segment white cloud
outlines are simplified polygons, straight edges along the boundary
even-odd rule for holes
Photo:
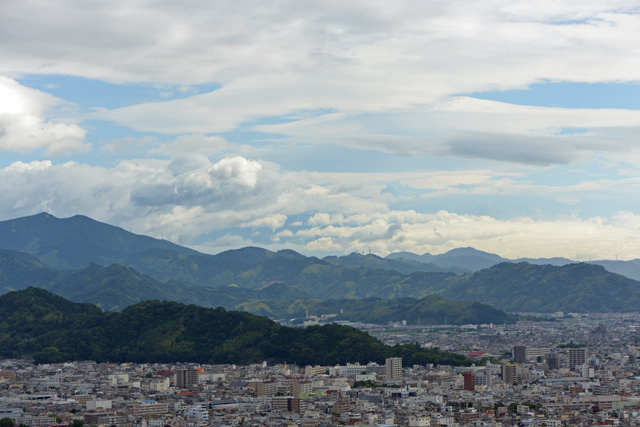
[[[0,150],[25,153],[44,148],[47,156],[51,157],[64,156],[74,152],[87,152],[92,146],[83,142],[86,131],[74,124],[55,123],[48,120],[46,114],[55,108],[63,105],[64,101],[37,90],[25,87],[11,79],[0,76]]]
[[[279,228],[283,227],[287,219],[287,215],[277,214],[270,214],[264,217],[259,218],[242,225],[240,226],[249,227],[266,227],[271,229],[274,231]]]
[[[458,97],[446,102],[430,107],[379,114],[329,114],[321,120],[317,118],[282,124],[254,126],[255,130],[286,135],[294,142],[321,143],[328,140],[360,149],[380,150],[404,156],[429,155],[493,160],[534,165],[566,164],[584,160],[599,155],[640,163],[640,153],[635,142],[640,132],[640,111],[615,109],[575,109],[523,106],[463,97]],[[591,132],[571,135],[559,133],[566,128],[589,128]]]
[[[611,221],[598,217],[584,219],[574,216],[543,220],[534,220],[528,217],[501,220],[487,216],[460,215],[443,211],[433,214],[421,214],[393,211],[382,215],[371,215],[368,223],[358,226],[329,226],[298,231],[296,235],[308,242],[305,247],[310,251],[340,251],[346,253],[358,251],[370,246],[375,253],[383,255],[396,251],[410,251],[421,254],[427,252],[437,254],[459,247],[470,246],[510,258],[525,257],[547,257],[560,256],[573,258],[577,254],[590,254],[595,259],[611,259],[613,254],[618,254],[621,259],[633,259],[640,248],[640,216],[625,212],[617,213]],[[394,221],[408,214],[414,217],[414,222],[399,223]],[[346,217],[345,222],[351,222]],[[363,218],[357,220],[362,223]]]
[[[16,171],[21,172],[39,170],[43,170],[48,168],[52,166],[52,162],[48,160],[44,161],[33,161],[29,163],[25,163],[20,161],[15,162],[4,169],[7,171]]]
[[[187,243],[200,234],[228,227],[262,227],[273,230],[283,227],[289,215],[298,215],[325,207],[327,198],[316,192],[308,192],[315,184],[316,175],[307,173],[279,172],[277,165],[238,157],[224,158],[215,164],[207,163],[178,175],[172,168],[172,161],[142,159],[123,161],[111,169],[72,163],[53,165],[50,161],[18,162],[0,170],[0,181],[4,190],[0,195],[0,217],[9,218],[42,212],[48,203],[54,215],[61,217],[82,214],[156,237],[162,235],[173,241]],[[350,212],[361,210],[371,212],[387,208],[378,202],[345,195],[331,195],[332,208]]]
[[[326,175],[280,171],[275,164],[235,157],[177,175],[169,169],[170,161],[148,160],[124,161],[112,168],[96,167],[69,162],[57,166],[50,161],[18,162],[0,170],[0,181],[4,190],[0,195],[0,217],[7,219],[43,211],[48,203],[53,214],[60,217],[83,214],[145,234],[187,244],[200,235],[233,227],[260,228],[260,242],[272,240],[265,246],[271,249],[289,248],[309,254],[344,253],[365,250],[370,246],[374,252],[382,255],[399,250],[440,253],[461,246],[471,246],[512,258],[520,256],[543,257],[591,253],[594,258],[607,258],[612,252],[622,259],[635,257],[640,248],[640,215],[621,210],[610,218],[573,215],[534,218],[528,216],[500,219],[485,215],[458,214],[450,212],[423,213],[410,209],[393,209],[381,198],[368,199],[344,193],[337,194],[321,190],[341,182],[337,178]],[[486,177],[486,182],[473,179],[469,186],[488,187],[493,191],[502,185],[506,194],[519,196],[525,187],[527,193],[571,203],[597,192],[632,196],[640,190],[640,177],[628,177],[615,181],[583,182],[570,188],[539,186],[529,182],[519,183],[515,178],[507,183],[497,174],[497,183],[491,186],[496,174],[481,170],[477,175]],[[203,243],[197,248],[212,252],[257,243],[229,231],[224,239]],[[292,216],[309,219],[295,222],[289,227],[285,222]],[[436,181],[433,186],[444,185]]]
[[[184,99],[148,103],[95,113],[92,117],[112,120],[141,131],[177,134],[223,132],[264,117],[290,116],[294,124],[263,126],[258,129],[278,131],[304,141],[332,141],[408,155],[422,153],[540,164],[569,163],[590,156],[594,149],[612,153],[611,145],[629,146],[628,142],[600,135],[563,137],[554,136],[554,129],[570,126],[605,127],[638,126],[637,112],[569,110],[511,106],[450,96],[462,93],[523,88],[540,81],[593,82],[640,82],[640,15],[633,1],[536,2],[535,8],[526,0],[423,2],[410,1],[385,2],[324,0],[310,4],[289,1],[216,3],[186,1],[179,10],[168,4],[120,1],[77,8],[73,0],[58,0],[35,9],[17,1],[3,8],[0,25],[12,42],[0,44],[4,72],[70,74],[116,82],[148,82],[159,88],[217,82],[221,88]],[[331,111],[328,115],[303,121],[304,116],[317,116],[319,111]],[[377,114],[369,122],[358,114]],[[399,129],[380,129],[395,122]]]

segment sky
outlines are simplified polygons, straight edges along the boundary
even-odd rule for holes
[[[370,251],[382,256],[399,251],[439,254],[458,247],[473,247],[509,258],[561,256],[577,260],[640,258],[640,14],[637,1],[406,0],[384,1],[158,1],[3,0],[0,11],[0,221],[47,211],[61,218],[79,214],[209,253],[247,246],[295,250],[308,256]]]

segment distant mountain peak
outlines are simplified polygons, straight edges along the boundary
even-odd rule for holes
[[[0,248],[25,252],[31,254],[55,269],[74,269],[86,266],[91,262],[106,264],[117,262],[122,256],[154,248],[171,250],[178,253],[192,255],[201,254],[196,251],[170,242],[132,233],[119,227],[97,221],[83,214],[61,219],[45,212],[34,215],[0,222]]]

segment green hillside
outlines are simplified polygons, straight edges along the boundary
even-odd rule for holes
[[[388,300],[379,298],[328,300],[309,299],[305,300],[299,299],[294,301],[274,300],[254,300],[238,305],[237,308],[258,314],[287,319],[297,318],[303,321],[307,310],[311,316],[331,315],[337,314],[330,319],[338,321],[342,320],[375,324],[383,324],[405,320],[411,325],[461,324],[475,324],[494,323],[498,324],[513,323],[517,322],[517,317],[487,305],[476,302],[455,302],[436,295],[432,295],[419,300],[411,298],[401,298]]]
[[[4,250],[0,249],[0,295],[15,290],[23,289],[30,286],[46,287],[57,277],[57,273],[52,270],[46,265],[33,256],[27,254],[9,250]]]
[[[133,268],[120,264],[114,264],[108,267],[93,264],[81,269],[70,271],[54,271],[30,255],[12,251],[0,250],[0,270],[2,283],[11,283],[13,288],[7,287],[6,292],[36,285],[75,302],[88,302],[110,311],[120,311],[129,306],[148,299],[179,302],[207,307],[222,307],[227,309],[242,310],[256,314],[279,318],[300,317],[304,311],[302,307],[309,306],[317,310],[344,309],[353,316],[344,319],[383,322],[390,320],[403,320],[398,318],[376,318],[366,310],[373,311],[382,304],[393,305],[395,300],[370,299],[365,303],[357,299],[332,300],[325,302],[314,298],[307,292],[297,287],[291,287],[281,282],[274,282],[257,290],[230,286],[207,287],[190,285],[174,280],[164,283],[139,273]],[[450,323],[468,323],[488,317],[488,322],[501,323],[508,321],[509,316],[488,306],[477,307],[470,311],[467,307],[470,303],[454,303],[450,301],[445,311]],[[396,317],[404,314],[409,300],[415,305],[418,301],[406,299]],[[426,313],[421,313],[425,323],[438,323]]]
[[[390,347],[384,345],[364,332],[348,327],[332,325],[322,327],[296,328],[283,327],[267,318],[239,312],[207,308],[173,302],[145,301],[129,307],[119,313],[103,312],[95,305],[72,303],[43,289],[29,288],[21,291],[15,291],[0,297],[0,358],[17,358],[26,353],[32,353],[38,363],[51,363],[72,360],[92,359],[98,361],[153,363],[158,362],[236,363],[245,364],[262,360],[295,363],[299,365],[316,364],[331,365],[348,361],[364,363],[371,361],[382,363],[386,357],[400,356],[405,365],[436,363],[468,366],[472,361],[465,356],[442,352],[438,349],[425,350],[413,345]]]
[[[419,271],[453,273],[460,274],[469,273],[472,271],[455,267],[440,266],[432,263],[421,262],[399,258],[383,258],[373,254],[362,255],[358,253],[354,252],[344,256],[328,256],[322,259],[335,266],[365,266],[374,269],[394,270],[406,275]]]
[[[153,249],[123,257],[122,262],[149,276],[161,281],[172,279],[200,286],[215,287],[236,285],[242,288],[257,290],[265,289],[275,284],[283,284],[291,288],[299,289],[317,299],[365,298],[369,297],[392,298],[415,296],[438,284],[455,273],[418,271],[407,276],[395,270],[375,269],[364,266],[334,265],[326,261],[313,257],[305,257],[292,251],[273,252],[259,248],[248,247],[215,255],[184,256],[170,251]]]
[[[518,311],[531,312],[607,312],[611,311],[620,312],[637,311],[640,301],[640,283],[620,275],[607,272],[602,266],[584,263],[567,265],[558,267],[549,265],[538,266],[523,262],[518,264],[510,263],[503,263],[467,276],[451,277],[438,293],[445,297],[458,301],[479,301],[510,312]]]

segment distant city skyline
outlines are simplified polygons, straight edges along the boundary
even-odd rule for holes
[[[640,131],[640,11],[629,1],[543,2],[505,1],[397,2],[236,2],[232,4],[117,2],[87,5],[68,0],[37,3],[10,2],[0,6],[0,205],[0,221],[46,211],[60,218],[81,214],[138,233],[166,239],[210,254],[246,246],[293,250],[314,256],[369,251],[384,256],[393,251],[439,254],[458,247],[472,247],[510,259],[563,257],[576,260],[640,258]]]

